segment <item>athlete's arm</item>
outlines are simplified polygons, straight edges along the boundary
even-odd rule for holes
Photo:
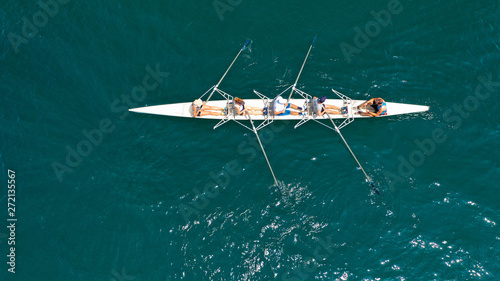
[[[365,102],[358,106],[361,108],[364,107],[369,103],[373,103],[374,99],[374,98],[371,99]]]

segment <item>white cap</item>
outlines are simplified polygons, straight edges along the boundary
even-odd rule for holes
[[[194,105],[198,107],[202,105],[202,100],[200,99],[196,99],[193,103]]]
[[[279,96],[276,101],[277,103],[286,104],[287,102],[288,101],[281,96]]]

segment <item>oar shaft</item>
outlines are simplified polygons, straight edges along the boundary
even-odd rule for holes
[[[233,60],[232,62],[219,81],[213,89],[211,93],[207,99],[206,102],[208,102],[213,94],[217,89],[220,84],[225,77],[228,72],[243,50],[244,50],[246,46],[250,41],[251,40],[247,40],[243,47],[240,50],[237,55]]]
[[[358,165],[364,174],[367,180],[371,186],[374,191],[379,195],[380,195],[380,193],[377,188],[376,189],[372,181],[365,171],[355,155],[352,151],[351,149],[338,128],[331,117],[328,112],[325,112],[333,125],[334,126],[336,131],[340,136],[346,146]]]
[[[263,147],[262,143],[258,134],[258,132],[256,129],[249,113],[247,111],[247,116],[248,116],[254,132],[260,145],[260,146],[265,158],[270,170],[273,177],[276,185],[279,187],[279,185],[272,168],[265,151]]]
[[[350,147],[347,143],[343,136],[340,132],[340,131],[336,126],[336,129],[344,143],[355,160],[367,179],[369,180],[367,181],[371,181],[370,177],[367,174],[361,165],[357,158],[352,151]]]
[[[304,67],[309,55],[315,41],[317,37],[318,36],[315,36],[311,45],[304,60],[298,75],[293,86],[290,94],[288,98],[288,102],[289,101],[295,89],[296,84],[297,84]]]

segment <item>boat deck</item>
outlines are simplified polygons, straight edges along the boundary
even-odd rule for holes
[[[143,107],[130,109],[129,111],[140,113],[180,117],[184,117],[193,118],[192,102],[186,102],[184,103],[177,103]],[[388,102],[386,102],[387,106],[387,114],[379,117],[384,117],[405,114],[424,112],[429,110],[428,106]],[[371,118],[360,114],[354,108],[364,102],[364,100],[353,100],[348,106],[348,113],[339,115],[331,114],[332,119],[344,119],[349,117],[356,118]],[[233,115],[230,110],[229,116],[201,116],[195,118],[208,119],[214,119],[219,120],[227,118],[238,120],[246,120],[249,118],[245,115]],[[214,100],[208,102],[207,105],[223,108],[233,107],[227,100]],[[260,108],[264,108],[264,101],[261,99],[245,99],[245,105]],[[301,115],[296,115],[276,116],[272,116],[273,120],[300,120],[305,117]],[[324,103],[340,107],[344,106],[342,99],[329,99]],[[307,118],[328,120],[327,115],[319,116],[310,113],[311,111],[306,111]],[[305,107],[305,99],[291,99],[290,103],[294,104],[301,107]],[[252,120],[265,120],[271,117],[270,115],[252,115]]]

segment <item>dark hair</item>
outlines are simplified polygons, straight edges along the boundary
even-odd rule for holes
[[[326,98],[326,96],[322,96],[319,100],[319,103],[321,103],[325,102]]]

